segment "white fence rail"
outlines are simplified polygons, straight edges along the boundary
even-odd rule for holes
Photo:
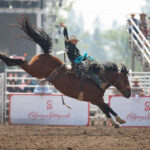
[[[5,87],[4,73],[3,73],[1,74],[0,75],[0,124],[3,124],[4,122],[4,116],[5,108],[4,110],[5,106],[4,108],[5,102],[4,103],[5,98],[4,100],[5,92],[4,86]]]
[[[127,29],[132,40],[131,42],[133,42],[135,46],[139,49],[138,50],[141,54],[142,58],[145,58],[141,61],[146,61],[143,63],[147,62],[149,65],[150,68],[150,45],[149,41],[148,41],[140,30],[139,28],[131,18],[128,19]],[[131,47],[133,48],[134,47],[132,43],[131,45],[132,45]],[[129,23],[130,21],[130,25]]]

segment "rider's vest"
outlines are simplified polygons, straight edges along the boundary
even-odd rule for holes
[[[73,44],[69,42],[65,42],[65,48],[67,49],[67,53],[68,57],[71,62],[74,62],[77,57],[81,56],[79,51],[77,47]]]

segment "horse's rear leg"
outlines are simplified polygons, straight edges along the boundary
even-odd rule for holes
[[[104,112],[106,116],[112,125],[113,126],[116,128],[119,128],[119,124],[116,123],[112,118],[109,112],[109,108],[107,107],[108,105],[103,102],[104,103],[101,103],[98,105],[100,109]]]
[[[19,66],[25,63],[25,61],[21,59],[13,59],[6,56],[7,55],[0,54],[0,59],[5,63],[6,63],[7,66],[17,66],[18,65]]]

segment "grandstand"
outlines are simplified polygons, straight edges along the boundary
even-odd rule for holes
[[[150,70],[150,44],[147,36],[146,38],[145,36],[139,28],[138,24],[136,24],[134,20],[130,17],[132,16],[128,16],[127,19],[127,30],[129,34],[129,45],[131,50],[132,56],[131,55],[132,59],[132,62],[131,67],[132,71],[135,71],[135,58],[139,61],[142,67],[144,72],[149,72]]]

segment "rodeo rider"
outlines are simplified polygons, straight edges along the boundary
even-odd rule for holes
[[[75,59],[77,59],[80,55],[81,57],[79,49],[76,46],[79,40],[76,36],[76,35],[69,36],[71,37],[69,38],[68,34],[67,27],[64,23],[60,22],[60,26],[64,28],[63,32],[65,40],[65,46],[67,54],[72,66],[74,67],[76,64]],[[88,74],[91,78],[98,86],[100,89],[104,90],[105,88],[106,83],[102,82],[94,72],[90,71],[89,73],[88,71]]]

